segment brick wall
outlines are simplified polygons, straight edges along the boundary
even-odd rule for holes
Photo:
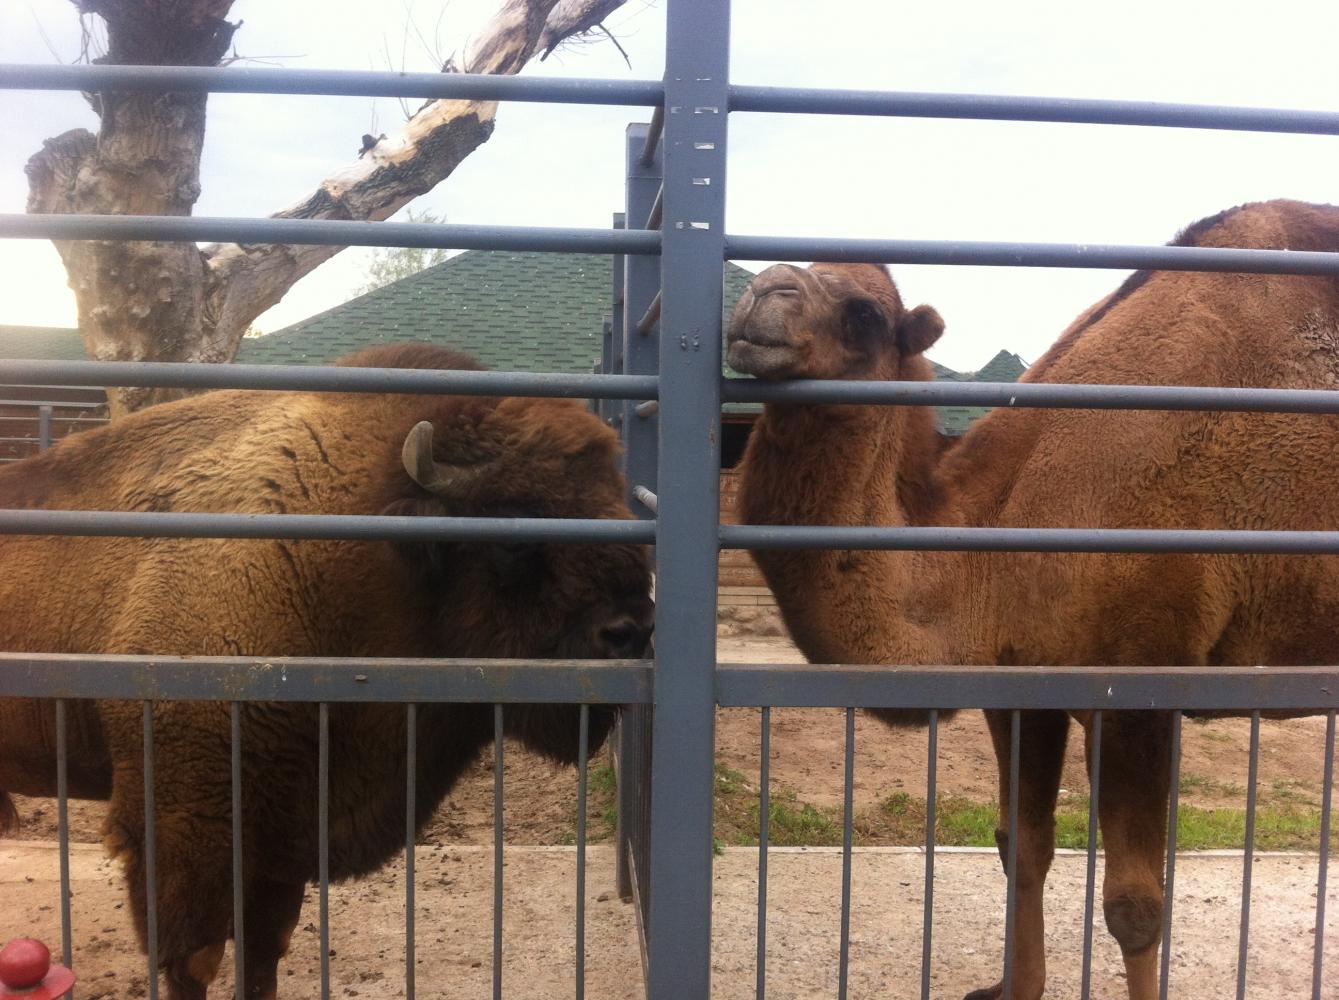
[[[747,550],[723,550],[720,556],[719,563],[720,604],[724,606],[775,606],[775,601],[767,587],[764,579]],[[738,523],[737,504],[739,478],[736,469],[722,470],[720,481],[721,508],[720,515],[722,523]]]

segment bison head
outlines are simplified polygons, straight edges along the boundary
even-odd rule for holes
[[[404,552],[418,566],[436,618],[434,649],[441,656],[527,658],[641,658],[647,649],[653,624],[649,555],[642,545],[445,541],[405,547]],[[417,493],[392,505],[387,512],[447,516],[590,518],[631,518],[624,500],[625,481],[617,468],[617,437],[585,408],[569,401],[508,398],[470,401],[457,412],[442,413],[437,427],[424,420],[405,437],[401,460]],[[577,752],[577,712],[575,706],[515,705],[504,712],[508,732],[549,757],[571,761]],[[613,722],[612,710],[596,708],[591,709],[591,743],[598,746]]]

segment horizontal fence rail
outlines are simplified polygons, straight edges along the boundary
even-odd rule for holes
[[[1014,407],[1019,408],[1070,408],[1124,410],[1175,410],[1339,414],[1339,390],[1099,384],[1025,383],[788,380],[780,381],[728,378],[722,384],[722,401],[734,403],[815,403]]]
[[[36,215],[0,213],[0,238],[25,239],[278,243],[282,244],[492,250],[649,255],[659,254],[660,236],[656,231],[577,228],[479,225],[459,223],[414,223],[326,219],[147,216],[125,215]]]
[[[1339,135],[1339,112],[1134,101],[956,93],[901,92],[732,85],[729,89],[730,111],[893,117],[1174,127],[1213,130]]]
[[[876,239],[727,235],[725,250],[727,259],[952,265],[1170,270],[1211,272],[1339,275],[1339,253],[1330,252],[1200,247],[890,239]]]
[[[75,400],[58,400],[38,398],[34,399],[0,399],[0,406],[30,408],[34,410],[44,406],[55,408],[78,410],[99,410],[105,408],[106,404],[102,402]],[[64,416],[53,413],[52,420],[90,420],[90,415]],[[20,419],[36,421],[36,414],[18,417],[7,416],[2,419]],[[106,417],[94,417],[99,421],[106,422]],[[81,364],[98,364],[98,362],[77,362]],[[24,365],[28,362],[18,362]]]
[[[549,701],[553,703],[650,704],[652,660],[526,660],[306,657],[75,655],[71,653],[0,653],[7,697],[97,697],[107,699],[291,701]],[[893,706],[913,708],[1037,708],[1041,710],[1141,710],[1325,712],[1339,709],[1339,664],[1332,667],[1026,667],[967,667],[955,665],[721,663],[716,666],[716,699],[722,707],[836,708]]]
[[[54,377],[74,386],[127,386],[329,392],[534,396],[538,397],[658,400],[659,380],[657,375],[580,374],[247,364],[205,365],[197,363],[0,360],[0,379],[15,383]],[[810,403],[991,406],[1131,410],[1191,410],[1331,414],[1339,413],[1339,394],[1336,390],[1134,385],[1081,385],[1042,383],[980,383],[800,380],[771,382],[752,379],[722,379],[722,403]],[[93,409],[102,404],[54,402],[49,406]],[[17,399],[12,405],[37,406],[33,402]]]
[[[272,514],[21,509],[0,511],[0,534],[209,539],[311,539],[373,541],[424,541],[449,540],[529,542],[649,544],[655,540],[655,523],[641,520],[566,518],[439,517],[386,515]]]
[[[657,80],[576,79],[456,73],[420,73],[251,67],[227,67],[9,64],[0,67],[0,89],[97,91],[110,90],[172,91],[330,96],[422,98],[634,106],[654,106],[663,103],[664,84]]]
[[[249,67],[218,68],[163,66],[66,66],[21,64],[0,66],[0,89],[39,90],[143,90],[331,96],[430,98],[638,106],[662,105],[665,86],[658,80],[567,79],[479,74],[413,73]],[[734,85],[728,88],[729,111],[1133,125],[1339,135],[1339,114],[1323,111],[1108,100],[974,94],[821,89]]]
[[[660,253],[660,236],[656,230],[623,230],[269,218],[246,219],[158,216],[34,215],[0,213],[0,238],[74,240],[224,241],[316,245],[505,250],[651,255]],[[1339,253],[1281,250],[1198,247],[756,236],[726,235],[725,257],[734,260],[772,260],[1119,269],[1141,268],[1170,270],[1321,275],[1339,274]]]
[[[557,660],[297,657],[155,656],[0,653],[6,696],[172,700],[234,700],[290,702],[495,702],[500,700],[563,703],[637,704],[650,702],[652,661],[630,660]]]
[[[29,378],[55,377],[78,386],[130,386],[205,389],[258,389],[290,391],[556,397],[561,398],[607,398],[640,400],[657,398],[659,381],[656,375],[614,375],[323,366],[238,364],[205,364],[181,362],[132,362],[0,360],[0,379],[14,382]]]
[[[721,525],[719,531],[723,549],[838,549],[1084,553],[1158,553],[1328,555],[1339,554],[1339,531],[1288,531],[1219,529],[1028,528],[958,527],[907,527],[792,525]]]
[[[717,668],[717,700],[723,707],[875,707],[889,705],[918,709],[984,708],[1169,710],[1236,712],[1266,706],[1280,711],[1321,712],[1339,708],[1339,666],[1267,667],[955,666],[837,665],[720,663]]]

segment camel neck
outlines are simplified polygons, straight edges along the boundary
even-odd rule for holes
[[[902,526],[956,522],[942,501],[933,467],[940,449],[932,410],[920,407],[791,407],[769,405],[756,425],[742,464],[740,512],[745,523]],[[807,551],[760,551],[754,554],[779,603],[793,638],[811,662],[945,663],[949,658],[946,638],[932,626],[916,595],[925,592],[927,577],[939,575],[947,557],[908,552],[811,550]]]

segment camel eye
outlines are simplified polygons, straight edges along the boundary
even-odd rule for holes
[[[867,299],[855,299],[848,303],[846,310],[848,321],[855,329],[861,332],[876,332],[885,328],[883,313],[875,303]]]

